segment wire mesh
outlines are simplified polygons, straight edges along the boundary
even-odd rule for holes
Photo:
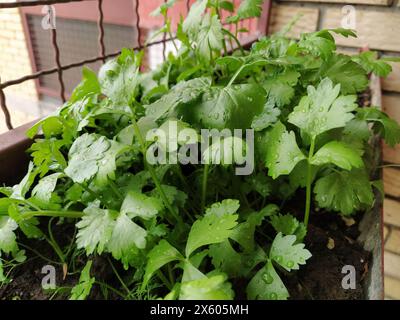
[[[13,129],[10,113],[7,106],[4,90],[5,88],[25,82],[25,81],[37,79],[42,76],[56,73],[60,87],[59,97],[65,103],[66,97],[65,86],[63,76],[63,71],[73,68],[82,66],[91,63],[99,61],[105,62],[106,59],[114,57],[121,53],[118,51],[107,55],[104,40],[104,21],[103,0],[41,0],[35,1],[21,0],[23,1],[0,3],[0,9],[21,8],[31,6],[39,6],[48,5],[49,15],[51,17],[51,5],[87,1],[97,1],[98,15],[97,25],[98,27],[98,42],[99,52],[98,56],[63,65],[61,64],[60,55],[60,51],[57,40],[57,32],[56,28],[51,28],[51,42],[54,53],[54,58],[56,66],[53,68],[46,69],[12,80],[1,82],[0,76],[0,107],[5,117],[5,122],[8,129]],[[139,50],[157,45],[162,44],[163,59],[166,60],[166,43],[174,39],[171,36],[167,38],[167,33],[163,34],[162,40],[152,42],[142,45],[142,36],[140,24],[140,0],[135,0],[134,15],[137,34],[137,46],[132,49]],[[261,32],[267,32],[268,19],[261,19],[263,24]],[[190,11],[191,0],[186,0],[186,13]],[[266,1],[267,11],[269,15],[271,1]],[[247,23],[251,26],[252,20]],[[167,16],[163,22],[166,23]],[[164,0],[164,4],[168,1]]]

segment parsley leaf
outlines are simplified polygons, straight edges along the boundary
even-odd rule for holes
[[[315,198],[318,203],[319,207],[338,212],[344,215],[350,215],[355,211],[370,207],[373,203],[374,198],[371,185],[365,171],[361,170],[353,170],[349,171],[333,172],[317,180],[314,188]]]
[[[196,249],[202,246],[210,244],[217,243],[221,242],[228,238],[232,233],[232,229],[237,225],[237,221],[238,215],[232,214],[224,214],[222,217],[214,213],[206,215],[201,219],[194,222],[189,233],[185,253],[188,258]]]
[[[344,127],[348,121],[349,121],[355,117],[351,112],[357,108],[356,100],[356,96],[347,96],[339,95],[340,89],[340,85],[333,86],[332,82],[329,78],[325,78],[316,88],[312,86],[308,86],[308,95],[302,98],[298,106],[295,107],[293,111],[289,116],[288,121],[301,129],[304,133],[308,134],[310,138],[314,138],[324,132],[334,128]]]
[[[310,163],[314,165],[319,166],[330,163],[332,163],[343,169],[350,170],[353,168],[359,168],[364,166],[362,159],[358,151],[354,149],[342,142],[336,141],[331,141],[318,150],[313,156]]]
[[[296,164],[305,158],[304,154],[302,153],[297,144],[295,135],[293,131],[287,132],[285,126],[279,121],[272,129],[269,134],[267,143],[266,164],[269,170],[268,174],[274,179],[283,174],[288,174],[292,171]]]
[[[270,255],[271,259],[288,271],[294,270],[298,270],[300,265],[304,265],[307,259],[311,258],[311,253],[306,249],[304,248],[304,244],[302,243],[295,244],[297,239],[295,235],[289,235],[283,236],[280,231],[275,238],[272,244],[270,251]]]
[[[95,281],[95,277],[90,277],[90,271],[92,264],[92,260],[88,260],[88,261],[82,271],[79,280],[78,284],[72,288],[70,300],[84,300],[90,293],[92,287]]]
[[[271,261],[272,260],[268,260],[265,266],[258,271],[248,284],[246,291],[247,293],[247,298],[251,300],[285,300],[290,296],[285,286],[279,276],[276,272]]]

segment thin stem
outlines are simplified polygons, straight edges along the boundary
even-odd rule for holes
[[[65,257],[61,249],[55,239],[53,235],[52,228],[51,229],[52,220],[55,218],[53,217],[49,220],[48,227],[49,239],[46,237],[45,237],[49,244],[51,245],[58,256],[61,262],[61,263],[65,263]]]
[[[242,55],[244,55],[244,50],[238,38],[228,30],[226,29],[222,29],[223,32],[226,33],[229,37],[235,41],[238,47],[241,52]],[[232,49],[233,51],[233,46]]]
[[[108,179],[109,185],[110,186],[112,190],[119,199],[122,199],[123,197],[123,196],[118,189],[118,188],[114,181],[110,179]]]
[[[228,87],[232,85],[240,73],[244,68],[246,65],[247,64],[243,64],[236,72],[229,82],[227,86]]]
[[[209,164],[205,164],[204,167],[202,182],[202,186],[201,201],[201,213],[204,213],[205,206],[206,200],[207,184],[208,180]]]
[[[159,269],[156,273],[157,275],[166,287],[170,290],[172,290],[172,285],[160,270]]]
[[[315,145],[315,138],[312,138],[310,147],[309,151],[307,168],[306,185],[306,203],[304,221],[305,226],[307,227],[309,219],[310,210],[311,204],[311,190],[312,170],[311,159],[314,153]]]
[[[37,211],[27,211],[23,212],[22,217],[23,220],[26,220],[36,216],[59,217],[70,218],[80,218],[85,215],[84,214],[83,212],[77,211],[64,211],[44,210],[39,210]]]
[[[114,273],[121,284],[123,288],[124,288],[128,295],[128,298],[131,294],[131,293],[129,289],[126,285],[122,278],[120,276],[115,267],[110,259],[111,258],[107,258],[109,263],[111,266]]]
[[[168,210],[171,214],[177,221],[181,221],[180,217],[179,216],[175,211],[168,200],[164,191],[161,186],[161,184],[156,174],[154,169],[151,164],[147,162],[146,155],[147,149],[143,137],[137,124],[136,120],[134,116],[132,116],[132,122],[134,129],[136,135],[139,141],[139,143],[141,147],[144,160],[144,162],[161,197],[165,206],[166,206]]]

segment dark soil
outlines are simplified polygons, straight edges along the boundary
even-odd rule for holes
[[[306,299],[365,299],[363,281],[368,271],[370,256],[356,241],[358,234],[358,221],[360,216],[355,217],[356,223],[349,227],[339,215],[325,212],[318,212],[311,216],[312,224],[309,225],[308,234],[305,240],[306,247],[313,255],[299,271],[288,273],[280,272],[289,291],[291,299],[301,300]],[[58,287],[66,287],[65,291],[59,291],[53,298],[53,292],[45,292],[42,288],[41,283],[44,276],[41,272],[43,266],[49,263],[27,249],[28,261],[16,269],[12,277],[14,281],[0,287],[0,299],[20,299],[39,300],[52,298],[57,299],[65,299],[69,297],[71,287],[75,285],[79,277],[79,273],[75,274],[70,269],[64,280],[63,268],[61,264],[56,265],[52,264],[56,269],[56,279]],[[91,272],[98,279],[118,288],[119,284],[112,271],[106,258],[95,257]],[[341,272],[344,265],[354,265],[356,272],[356,289],[343,289],[341,284],[344,276]],[[57,261],[52,248],[43,241],[23,241],[46,257]],[[120,297],[109,291],[106,296],[99,286],[95,285],[91,292],[90,299],[119,299]],[[64,229],[66,225],[60,225],[54,230],[59,237],[60,243],[70,240],[65,236],[64,240],[62,235],[71,234]],[[78,258],[77,263],[78,271],[86,263]]]
[[[306,266],[301,266],[300,270],[292,276],[288,274],[285,284],[288,288],[290,293],[291,299],[297,300],[310,299],[335,300],[345,300],[365,299],[365,295],[363,283],[366,275],[367,275],[370,258],[370,253],[366,251],[355,241],[359,234],[358,229],[358,222],[348,227],[345,222],[339,215],[325,212],[314,214],[311,218],[312,223],[309,227],[305,242],[306,247],[313,255],[307,262]],[[356,273],[356,289],[344,289],[342,286],[342,280],[348,273],[342,273],[342,268],[346,265],[351,265],[355,267]],[[356,220],[361,217],[355,217]]]

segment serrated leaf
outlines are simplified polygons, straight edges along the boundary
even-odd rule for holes
[[[344,215],[349,215],[358,210],[364,209],[369,207],[373,204],[374,198],[369,178],[363,169],[349,171],[333,172],[328,175],[321,178],[317,181],[314,188],[315,198],[319,206],[326,209],[339,212]]]
[[[220,274],[192,281],[184,282],[181,285],[179,299],[182,300],[232,300],[234,296],[234,292],[231,288],[231,284],[227,280],[226,275]]]
[[[142,287],[145,287],[151,278],[154,273],[163,266],[169,262],[183,260],[183,256],[172,246],[164,239],[159,242],[160,243],[150,251],[148,255],[148,261],[146,266],[145,273],[143,280]]]
[[[92,264],[92,260],[89,260],[86,264],[81,273],[78,284],[73,287],[71,291],[71,295],[70,300],[83,300],[87,298],[95,281],[95,277],[90,277],[90,271]]]
[[[214,214],[209,214],[200,219],[195,221],[192,226],[188,236],[185,253],[186,257],[188,257],[197,249],[205,245],[207,245],[221,242],[228,238],[231,234],[233,228],[237,225],[237,221],[238,215],[228,214],[221,216]]]
[[[203,94],[201,101],[197,102],[189,108],[181,108],[180,113],[185,121],[193,125],[197,125],[202,128],[231,129],[247,129],[250,127],[254,117],[262,112],[265,102],[265,91],[260,85],[254,84],[238,84],[225,87],[212,87]]]
[[[347,96],[339,95],[340,91],[340,85],[333,86],[332,82],[329,78],[325,78],[316,88],[312,86],[308,86],[308,95],[302,98],[298,106],[295,107],[293,111],[289,116],[288,121],[298,127],[311,138],[314,138],[320,134],[334,128],[344,127],[348,121],[349,121],[355,117],[351,112],[357,108],[356,100],[356,96]]]
[[[378,56],[377,52],[370,51],[366,51],[352,57],[352,60],[359,64],[364,68],[367,73],[371,73],[372,72],[376,75],[381,77],[385,77],[389,75],[392,70],[392,69],[391,65],[382,60],[379,60],[377,56]]]
[[[108,61],[100,69],[98,77],[102,92],[110,98],[116,105],[128,105],[132,100],[136,96],[139,82],[138,81],[139,77],[138,76],[139,68],[141,61],[141,54],[135,54],[133,50],[123,48],[120,55],[116,58]]]
[[[346,170],[350,170],[353,168],[359,168],[364,166],[363,161],[358,151],[354,149],[342,142],[336,141],[331,141],[321,147],[311,159],[310,163],[314,165],[319,166],[331,163],[337,165],[337,166]]]
[[[250,281],[246,289],[247,297],[250,300],[285,300],[289,297],[289,293],[284,284],[275,270],[272,264],[271,260],[268,260],[266,265],[258,271],[254,277]]]
[[[357,110],[357,117],[361,119],[366,121],[376,123],[378,132],[384,137],[386,143],[392,147],[393,147],[400,142],[400,126],[396,120],[392,119],[385,113],[374,107],[368,108],[361,108]]]
[[[201,56],[208,62],[211,58],[213,51],[217,51],[222,49],[222,42],[224,41],[224,37],[222,31],[222,25],[217,15],[211,15],[207,13],[203,17],[201,26],[196,37],[197,48]]]
[[[136,217],[140,217],[144,219],[149,219],[153,217],[159,213],[163,208],[162,202],[159,199],[145,195],[145,194],[134,191],[129,191],[126,196],[122,204],[121,209],[121,213],[127,214],[131,218]]]
[[[240,205],[239,201],[234,199],[224,199],[223,201],[212,204],[209,208],[206,209],[206,211],[205,215],[215,215],[221,217],[225,215],[231,215],[237,212],[238,208],[239,209]]]
[[[117,219],[110,239],[107,244],[107,251],[111,252],[114,258],[122,261],[125,269],[127,270],[131,262],[137,254],[139,249],[144,249],[146,246],[146,238],[147,234],[146,230],[141,227],[135,223],[125,214],[121,213]]]
[[[36,199],[43,203],[49,203],[51,199],[51,196],[56,186],[57,182],[57,180],[64,174],[60,173],[53,173],[41,179],[35,187],[33,188],[32,192],[32,196]]]
[[[295,135],[293,131],[288,132],[285,127],[281,122],[277,122],[269,133],[266,149],[266,165],[269,169],[268,174],[274,179],[281,175],[290,173],[296,165],[299,162],[305,158],[304,154],[302,153],[297,144]]]
[[[183,31],[188,33],[197,32],[200,27],[204,12],[206,8],[208,0],[200,0],[198,1],[197,1],[191,5],[190,10],[186,18],[183,23]]]
[[[255,131],[259,131],[263,130],[276,123],[281,112],[274,104],[272,100],[268,100],[264,107],[262,113],[254,117],[253,122],[252,120],[251,126]]]
[[[84,212],[85,214],[82,218],[76,225],[79,231],[78,231],[76,243],[78,248],[84,248],[88,255],[94,252],[101,254],[105,248],[112,235],[113,230],[115,226],[115,221],[113,217],[116,213],[108,210],[97,208],[92,206],[85,209]]]
[[[308,250],[304,248],[304,244],[302,243],[295,244],[297,239],[295,235],[289,235],[283,236],[280,231],[276,236],[271,246],[269,257],[281,266],[288,271],[294,270],[298,270],[300,265],[304,265],[307,259],[309,259],[312,255]]]
[[[17,223],[12,219],[6,216],[0,216],[0,253],[3,252],[7,254],[12,253],[16,253],[18,250],[18,246],[16,240],[16,236],[14,232],[18,227]]]
[[[354,94],[358,92],[361,92],[367,88],[369,83],[366,72],[360,65],[352,61],[350,57],[340,54],[334,55],[325,63],[321,67],[318,72],[318,77],[323,78],[327,77],[331,79],[335,84],[339,84],[341,85],[340,89],[342,94]]]
[[[230,238],[234,240],[242,246],[245,252],[250,252],[255,249],[255,245],[254,235],[256,227],[261,225],[265,217],[273,215],[278,211],[278,206],[270,204],[258,212],[253,212],[248,215],[245,221],[241,223],[235,228],[230,236]]]

